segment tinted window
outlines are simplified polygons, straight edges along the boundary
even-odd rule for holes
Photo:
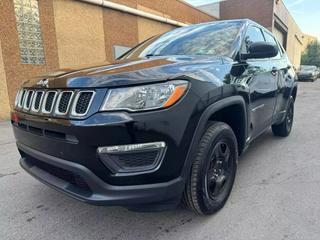
[[[232,50],[236,38],[243,23],[239,21],[232,22],[221,22],[206,24],[195,25],[186,27],[178,28],[172,31],[148,40],[139,45],[122,57],[121,59],[130,58],[137,58],[156,55],[156,56],[177,55],[205,55],[228,56]]]
[[[266,40],[266,42],[274,44],[278,49],[278,51],[279,51],[277,56],[276,57],[276,58],[280,58],[281,56],[281,54],[278,43],[277,42],[274,37],[270,34],[264,31],[264,35]]]
[[[244,44],[242,50],[242,52],[248,52],[249,48],[249,47],[252,43],[259,42],[264,42],[265,40],[261,31],[260,28],[252,26],[249,26],[247,30],[246,36],[245,37]]]

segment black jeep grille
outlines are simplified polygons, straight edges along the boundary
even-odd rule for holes
[[[80,93],[76,106],[75,110],[76,114],[81,114],[81,115],[86,113],[89,105],[91,101],[93,94],[93,92],[84,92]]]
[[[69,105],[72,94],[72,92],[63,92],[61,96],[59,104],[58,109],[60,113],[66,113],[68,110]]]
[[[19,104],[19,107],[23,107],[22,106],[26,92],[27,92],[27,90],[23,90],[19,100],[18,99]]]
[[[39,110],[40,106],[40,102],[43,95],[43,92],[37,92],[35,98],[34,108],[35,110]]]
[[[45,106],[45,111],[47,112],[51,112],[55,97],[56,93],[57,92],[49,92],[46,99]]]
[[[16,99],[16,109],[26,112],[30,111],[34,114],[43,114],[66,118],[69,116],[72,117],[81,117],[86,115],[89,110],[93,101],[95,95],[95,91],[91,90],[64,90],[56,89],[52,90],[42,89],[21,89],[18,93]]]
[[[27,96],[26,103],[25,107],[26,105],[26,108],[30,108],[31,100],[34,92],[32,91],[28,91]]]

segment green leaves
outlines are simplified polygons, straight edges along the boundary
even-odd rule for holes
[[[320,43],[318,42],[313,42],[307,46],[307,48],[303,54],[301,58],[301,65],[315,65],[319,67],[320,67]]]

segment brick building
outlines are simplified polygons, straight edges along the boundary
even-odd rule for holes
[[[24,81],[33,76],[38,74],[60,68],[64,68],[91,63],[110,61],[127,49],[132,47],[149,37],[168,31],[176,27],[194,23],[213,21],[215,18],[179,0],[159,0],[155,1],[145,0],[51,0],[0,0],[0,7],[1,11],[0,18],[0,119],[9,119],[10,105],[13,105],[16,91]]]

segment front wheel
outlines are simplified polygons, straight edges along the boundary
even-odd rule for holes
[[[223,207],[229,196],[232,189],[236,173],[238,154],[236,138],[231,128],[227,124],[220,122],[211,122],[208,126],[200,141],[195,160],[193,164],[183,197],[183,201],[186,206],[197,214],[211,214],[217,211]]]
[[[293,97],[290,97],[287,109],[285,118],[281,123],[276,125],[272,125],[272,130],[274,135],[277,136],[286,137],[290,135],[292,128],[293,124],[294,112],[294,102]]]

